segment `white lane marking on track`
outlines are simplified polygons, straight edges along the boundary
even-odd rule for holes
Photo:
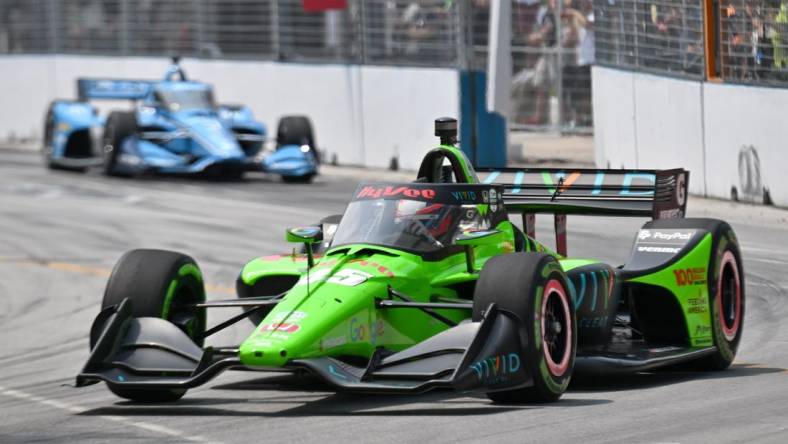
[[[144,199],[148,198],[145,194],[158,196],[165,195],[181,200],[187,199],[196,200],[200,202],[204,205],[206,201],[212,199],[224,202],[230,202],[249,209],[260,209],[264,211],[272,211],[285,212],[304,217],[314,217],[314,211],[307,207],[288,205],[269,204],[263,202],[251,201],[225,196],[213,196],[189,192],[185,193],[174,191],[165,190],[160,188],[148,188],[137,185],[129,184],[124,184],[124,188],[144,194],[138,197]],[[106,184],[84,180],[79,183],[78,186],[94,191],[106,191]]]
[[[752,261],[765,263],[774,264],[778,264],[782,265],[784,264],[788,264],[788,261],[785,261],[769,259],[750,257],[745,257],[744,260],[745,262]]]
[[[189,435],[184,432],[167,427],[145,422],[131,420],[124,417],[113,415],[99,415],[98,417],[107,420],[124,424],[148,431],[170,436],[182,440],[192,442],[201,442],[218,443],[219,441],[210,440],[198,435]],[[10,397],[36,403],[75,414],[79,414],[90,410],[81,406],[69,404],[59,401],[42,397],[17,390],[6,388],[0,385],[0,394]]]
[[[783,256],[788,256],[788,252],[783,251],[773,247],[772,248],[764,247],[757,247],[750,245],[743,245],[742,248],[743,251],[747,251],[765,253],[772,255]]]
[[[788,289],[788,285],[783,285],[780,283],[769,283],[751,282],[747,282],[746,285],[751,286],[773,288],[775,287],[783,289]]]

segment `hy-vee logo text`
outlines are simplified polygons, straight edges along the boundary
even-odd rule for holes
[[[436,195],[436,191],[432,189],[422,188],[413,188],[405,186],[395,187],[390,186],[382,187],[366,186],[357,194],[356,198],[370,198],[393,197],[397,197],[399,196],[413,198],[434,199]]]

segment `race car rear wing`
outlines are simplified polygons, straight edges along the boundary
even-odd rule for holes
[[[481,183],[501,184],[504,188],[504,206],[511,212],[551,213],[650,217],[654,219],[683,217],[686,209],[687,186],[689,173],[682,169],[660,170],[562,169],[529,169],[506,168],[502,169],[477,169]]]
[[[80,101],[97,100],[142,100],[149,94],[153,87],[154,81],[142,80],[112,79],[78,78],[77,85],[78,97]]]
[[[657,170],[575,169],[532,169],[505,168],[501,169],[476,169],[481,183],[498,184],[504,187],[503,199],[506,210],[511,213],[522,213],[525,231],[532,237],[534,233],[534,213],[554,213],[558,254],[566,255],[566,240],[565,231],[567,214],[649,217],[654,219],[677,218],[685,217],[689,172],[683,169]]]

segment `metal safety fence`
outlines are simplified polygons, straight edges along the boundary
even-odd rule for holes
[[[615,66],[700,79],[704,74],[705,60],[704,55],[703,12],[701,0],[595,0],[596,18],[597,60],[600,65]]]
[[[567,133],[590,132],[592,128],[591,83],[591,67],[594,62],[595,47],[594,40],[594,13],[592,0],[565,0],[561,1],[517,0],[512,3],[512,61],[513,71],[512,94],[512,116],[509,126],[515,129],[540,130],[556,130]],[[489,18],[489,5],[492,0],[473,0],[471,11],[471,27],[473,50],[471,62],[481,70],[487,65],[487,34]]]
[[[717,79],[729,83],[788,87],[788,0],[595,0],[596,24],[596,56],[598,64],[696,79]]]
[[[440,0],[405,1],[375,0],[349,0],[346,8],[314,12],[305,9],[302,0],[0,0],[0,52],[22,53],[41,52],[154,56],[175,54],[200,57],[405,64],[409,65],[454,66],[460,62],[458,49],[462,41],[460,9],[455,2]]]
[[[719,29],[719,44],[717,49],[719,53],[717,70],[721,78],[729,82],[781,86],[788,86],[788,0],[740,0],[718,3]]]
[[[52,53],[133,56],[164,56],[177,55],[206,58],[311,62],[327,62],[486,69],[490,0],[347,0],[344,9],[310,12],[302,0],[0,0],[0,53]],[[515,129],[591,131],[590,67],[593,62],[593,0],[513,0],[513,112],[512,125]]]

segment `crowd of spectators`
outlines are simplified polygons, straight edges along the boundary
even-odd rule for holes
[[[723,79],[744,82],[788,82],[788,0],[731,0],[721,2],[720,23],[721,46],[720,51],[720,73]]]
[[[671,72],[679,75],[698,76],[703,74],[704,59],[703,46],[703,2],[699,0],[603,0],[596,3],[597,27],[597,61],[602,64],[639,68],[662,72]]]
[[[564,127],[591,127],[591,67],[595,61],[594,16],[592,0],[514,0],[512,5],[513,63],[514,70],[513,85],[514,119],[516,123],[527,125],[559,124]]]

